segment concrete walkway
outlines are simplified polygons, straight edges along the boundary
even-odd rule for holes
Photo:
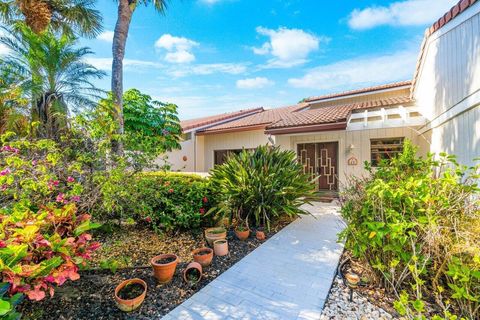
[[[318,203],[307,208],[314,216],[304,216],[289,225],[241,260],[163,318],[167,320],[174,320],[206,319],[210,320],[223,319],[271,320],[280,319],[319,319],[332,282],[343,247],[336,242],[337,234],[344,227],[338,213],[339,208],[332,204]]]

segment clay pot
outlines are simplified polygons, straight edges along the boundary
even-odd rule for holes
[[[187,265],[187,266],[183,273],[183,277],[185,282],[189,284],[193,285],[197,283],[201,280],[203,273],[202,267],[200,263],[196,262],[192,262]],[[195,275],[195,279],[192,279],[193,275]]]
[[[256,233],[256,239],[260,241],[262,241],[266,239],[266,236],[264,231],[262,230],[257,230]]]
[[[222,227],[215,227],[213,228],[209,228],[205,230],[205,237],[209,246],[211,247],[213,246],[213,242],[216,240],[226,239],[227,233],[226,229]]]
[[[219,256],[223,256],[227,255],[229,251],[228,247],[228,243],[227,240],[223,239],[219,240],[216,240],[214,243],[214,251],[215,255]]]
[[[116,288],[114,292],[114,298],[119,309],[125,312],[130,312],[138,308],[143,302],[146,296],[147,288],[147,284],[141,279],[136,278],[132,279],[126,280],[120,283]],[[139,284],[143,286],[144,290],[142,294],[132,299],[121,299],[119,296],[119,292],[125,287],[131,284]]]
[[[213,257],[213,250],[210,248],[204,247],[206,248],[199,248],[192,251],[193,257],[195,262],[199,263],[202,267],[206,267],[210,265],[212,261]]]
[[[250,234],[250,230],[246,228],[239,230],[237,227],[235,230],[235,233],[238,239],[242,241],[246,240],[249,236]]]
[[[151,264],[153,268],[155,278],[156,278],[159,283],[167,283],[171,281],[175,272],[179,259],[175,254],[162,254],[151,259]],[[159,263],[160,260],[165,259],[170,259],[175,259],[171,262],[165,263]]]

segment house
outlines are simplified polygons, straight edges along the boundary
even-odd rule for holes
[[[444,151],[457,155],[461,163],[472,164],[474,158],[480,156],[480,0],[462,0],[426,31],[413,80],[381,85],[344,92],[308,98],[296,105],[266,110],[262,108],[244,110],[237,112],[181,122],[185,134],[181,149],[169,154],[169,160],[173,165],[173,170],[204,172],[225,161],[230,154],[237,153],[244,149],[253,149],[260,145],[269,144],[295,151],[306,172],[318,178],[318,190],[339,190],[349,175],[360,175],[364,173],[363,162],[370,161],[374,166],[380,159],[389,157],[402,150],[402,141],[407,138],[419,147],[419,154]]]

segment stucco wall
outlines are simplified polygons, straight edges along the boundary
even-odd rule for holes
[[[436,153],[444,151],[457,155],[460,162],[467,165],[472,164],[472,159],[480,155],[479,115],[480,95],[480,1],[475,4],[428,38],[425,47],[424,56],[414,91],[414,97],[418,106],[422,108],[422,112],[429,122],[421,132],[432,137],[431,151]]]
[[[254,130],[252,131],[238,132],[222,134],[208,135],[203,136],[204,140],[204,156],[205,162],[202,171],[209,171],[214,165],[214,151],[217,150],[240,149],[245,148],[255,148],[261,145],[264,145],[268,143],[268,136],[264,134],[264,130]],[[200,152],[197,156],[201,157]]]
[[[391,138],[402,137],[410,139],[415,144],[420,144],[420,138],[414,128],[402,127],[404,128],[396,128],[378,129],[351,131],[338,131],[326,132],[315,134],[298,135],[290,136],[289,149],[296,150],[297,144],[301,143],[316,142],[338,142],[339,146],[338,164],[339,168],[338,172],[340,181],[340,188],[346,183],[346,177],[351,175],[360,176],[365,174],[363,167],[364,161],[370,161],[370,139],[381,138]],[[350,157],[354,157],[358,160],[358,164],[354,166],[347,165],[347,161]],[[278,136],[277,141],[283,144],[287,142],[285,137]],[[425,154],[425,150],[419,150],[420,156]],[[350,145],[354,146],[353,151],[350,151]]]

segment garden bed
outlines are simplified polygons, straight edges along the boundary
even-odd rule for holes
[[[25,302],[21,310],[25,319],[148,319],[157,318],[166,314],[191,296],[260,245],[261,241],[256,240],[253,234],[245,241],[238,241],[231,229],[227,236],[230,251],[229,255],[222,257],[215,256],[211,265],[204,269],[202,280],[196,285],[192,287],[184,282],[181,274],[187,264],[193,260],[191,251],[197,248],[205,246],[206,242],[201,232],[182,232],[161,236],[146,228],[135,226],[127,226],[100,240],[103,245],[102,249],[95,254],[92,264],[92,270],[81,271],[81,278],[74,282],[70,282],[57,289],[53,298],[44,300],[40,302]],[[139,278],[144,280],[148,286],[147,296],[142,306],[137,310],[131,313],[125,313],[117,309],[113,297],[115,287],[121,282],[130,278]],[[176,253],[181,260],[171,283],[162,285],[157,284],[150,266],[149,262],[152,257],[161,253]],[[284,220],[277,223],[267,235],[267,239],[292,221]],[[108,258],[112,261],[117,261],[121,264],[115,273],[99,267],[106,267]]]

